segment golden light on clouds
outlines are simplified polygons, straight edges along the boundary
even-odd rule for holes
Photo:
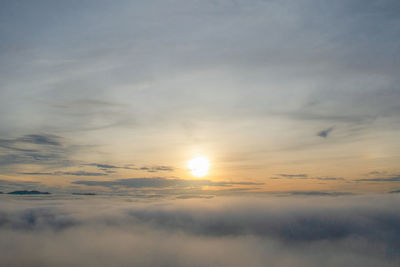
[[[196,177],[203,177],[208,174],[210,166],[210,162],[209,161],[206,157],[202,156],[198,156],[188,161],[187,166],[190,171],[191,174]]]

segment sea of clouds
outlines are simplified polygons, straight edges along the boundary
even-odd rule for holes
[[[323,197],[319,196],[220,197],[207,199],[163,200],[152,201],[118,197],[84,196],[73,199],[58,199],[51,197],[0,196],[0,266],[300,266],[400,266],[400,194]]]

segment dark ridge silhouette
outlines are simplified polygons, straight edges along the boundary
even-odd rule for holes
[[[8,193],[8,194],[21,195],[34,195],[41,194],[45,194],[47,195],[52,193],[46,192],[42,192],[34,190],[31,191],[27,190],[20,190],[18,191],[13,191]]]
[[[98,195],[95,193],[85,193],[76,192],[72,193],[72,195]]]

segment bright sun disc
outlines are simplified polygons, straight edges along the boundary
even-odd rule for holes
[[[188,162],[187,166],[190,171],[191,174],[196,177],[201,177],[206,176],[209,170],[210,164],[208,159],[202,156],[199,156],[188,161]]]

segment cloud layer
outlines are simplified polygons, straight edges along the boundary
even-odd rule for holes
[[[80,196],[76,199],[40,200],[34,202],[21,200],[17,202],[9,196],[4,196],[0,205],[0,263],[5,266],[34,265],[47,266],[184,266],[264,266],[268,264],[275,266],[372,266],[397,266],[400,262],[400,209],[398,193],[389,195],[356,197],[352,196],[331,198],[309,197],[229,198],[203,200],[181,200],[145,203],[126,201],[131,199],[104,199],[97,196]]]

